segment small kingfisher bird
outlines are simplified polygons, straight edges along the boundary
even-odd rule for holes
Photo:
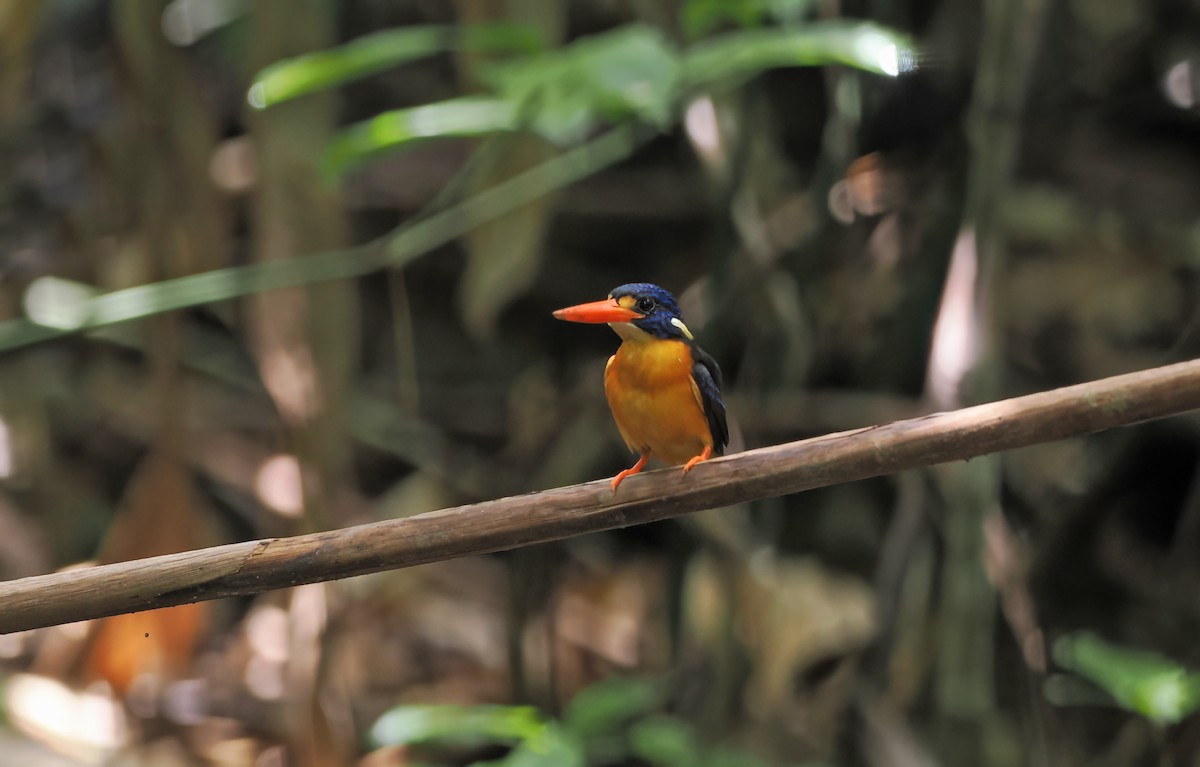
[[[620,434],[631,451],[641,455],[633,466],[620,472],[610,481],[614,494],[624,479],[641,471],[651,456],[670,465],[683,465],[685,475],[698,463],[722,453],[730,438],[721,393],[721,373],[716,362],[696,345],[673,296],[661,287],[647,283],[632,283],[615,288],[605,300],[573,306],[552,312],[557,319],[585,323],[606,323],[622,338],[622,343],[605,367],[605,394]]]

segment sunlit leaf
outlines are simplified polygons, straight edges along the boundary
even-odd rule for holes
[[[584,739],[617,731],[634,718],[650,713],[662,704],[665,690],[663,680],[632,679],[612,677],[586,687],[574,696],[564,712],[563,721],[566,727]]]
[[[535,733],[523,741],[502,760],[486,763],[490,767],[585,767],[585,757],[582,745],[573,735],[552,722],[548,722]],[[472,767],[486,767],[481,762]]]
[[[840,64],[879,74],[893,76],[916,68],[916,51],[905,36],[881,26],[867,22],[828,21],[812,23],[793,29],[767,29],[730,33],[711,38],[690,48],[683,58],[682,75],[684,87],[690,89],[737,82],[771,68]]]
[[[436,741],[452,744],[472,744],[493,742],[514,743],[536,736],[541,732],[544,722],[540,714],[533,707],[513,706],[483,706],[465,707],[453,705],[403,705],[392,709],[379,718],[370,731],[370,737],[376,746],[409,744]]]
[[[882,27],[867,23],[825,22],[794,29],[749,31],[721,36],[692,48],[683,60],[658,31],[649,25],[633,24],[579,41],[559,50],[528,55],[518,59],[484,66],[480,74],[495,92],[495,98],[468,97],[388,112],[344,130],[331,144],[325,158],[326,171],[336,174],[384,151],[404,148],[416,141],[449,136],[476,136],[525,127],[560,145],[578,143],[602,123],[635,120],[663,127],[675,119],[681,90],[737,80],[773,67],[840,63],[891,75],[910,68],[915,58],[905,38]],[[373,44],[363,43],[362,53],[348,46],[282,63],[266,71],[259,96],[263,105],[347,79],[349,74],[365,72],[384,59]],[[408,53],[431,51],[449,40],[442,28],[418,28],[408,44]],[[334,66],[320,56],[342,56]],[[507,28],[477,27],[477,34],[487,40],[482,31]]]
[[[481,75],[501,96],[517,108],[523,123],[551,141],[564,144],[580,141],[602,121],[616,121],[633,117],[661,126],[669,123],[674,113],[678,66],[678,56],[660,33],[648,25],[630,24],[608,33],[586,38],[563,49],[485,68]]]
[[[367,35],[337,47],[280,61],[262,70],[254,79],[248,93],[248,102],[256,108],[263,109],[293,98],[362,78],[380,71],[441,52],[458,49],[483,53],[535,53],[543,47],[541,39],[533,28],[521,25],[477,25],[473,26],[422,26],[388,30]]]
[[[514,127],[514,111],[508,102],[480,97],[465,97],[412,108],[388,111],[343,130],[329,143],[324,160],[324,168],[327,173],[336,175],[380,153],[411,147],[416,142],[439,138],[478,136],[509,130]]]
[[[1140,714],[1155,722],[1166,724],[1177,722],[1200,708],[1200,673],[1191,671],[1167,658],[1153,653],[1134,650],[1114,645],[1090,633],[1080,633],[1063,637],[1055,644],[1054,655],[1057,662],[1102,688],[1122,707]]]
[[[99,292],[94,287],[77,282],[53,276],[43,276],[34,280],[25,291],[23,301],[25,312],[31,321],[47,327],[66,330],[78,329],[87,323],[94,311],[92,300]]]

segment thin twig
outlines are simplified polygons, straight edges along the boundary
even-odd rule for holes
[[[974,407],[745,452],[700,464],[685,478],[674,468],[629,478],[614,497],[605,480],[315,534],[247,542],[0,583],[0,633],[329,580],[530,545],[674,517],[701,510],[806,490],[1100,431],[1200,408],[1200,361],[1191,361]]]

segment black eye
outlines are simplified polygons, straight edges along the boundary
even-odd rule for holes
[[[643,314],[650,314],[656,307],[656,302],[654,298],[650,297],[642,297],[637,302],[637,310]]]

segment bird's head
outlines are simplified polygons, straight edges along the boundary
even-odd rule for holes
[[[625,340],[634,341],[656,339],[692,339],[692,335],[682,320],[680,310],[673,296],[663,288],[649,283],[631,283],[615,288],[605,300],[582,304],[558,310],[553,313],[556,318],[569,321],[595,324],[606,323]]]

